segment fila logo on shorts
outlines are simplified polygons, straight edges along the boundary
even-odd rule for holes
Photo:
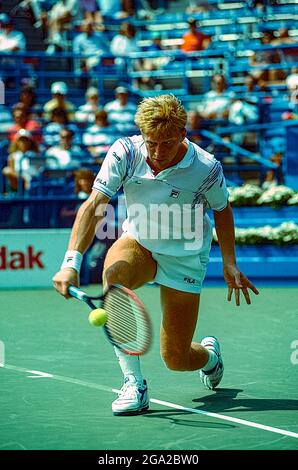
[[[189,284],[196,284],[197,282],[197,280],[192,278],[186,277],[184,277],[184,282],[188,283]]]
[[[180,191],[173,189],[171,192],[170,197],[174,198],[178,198],[179,194],[180,196]]]

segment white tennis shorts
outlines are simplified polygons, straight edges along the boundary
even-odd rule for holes
[[[154,253],[152,253],[152,257],[157,263],[157,270],[154,282],[181,291],[199,294],[201,291],[206,272],[209,259],[209,250],[197,255],[178,257]]]

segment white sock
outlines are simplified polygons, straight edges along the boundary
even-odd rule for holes
[[[207,362],[203,368],[202,368],[204,372],[207,372],[212,370],[216,365],[218,361],[218,357],[216,353],[215,352],[208,349],[209,358]]]
[[[143,384],[143,378],[140,366],[140,363],[139,356],[135,356],[126,354],[121,351],[116,347],[114,347],[115,353],[118,359],[120,367],[123,373],[124,377],[126,377],[129,375],[133,375],[136,379],[138,382],[142,382]]]

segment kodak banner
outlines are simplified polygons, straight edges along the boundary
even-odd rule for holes
[[[67,228],[62,230],[50,229],[28,230],[0,230],[0,288],[45,287],[50,287],[52,284],[52,277],[59,268],[63,259],[67,246],[70,232]]]

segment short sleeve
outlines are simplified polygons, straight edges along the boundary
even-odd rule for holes
[[[111,198],[113,196],[114,196],[122,184],[126,174],[127,162],[127,149],[122,140],[123,139],[118,139],[110,148],[95,179],[93,186],[93,189],[98,191],[102,193]]]
[[[216,211],[221,211],[226,208],[228,201],[228,197],[229,195],[227,190],[226,183],[221,164],[217,160],[205,181],[205,189],[204,194],[210,208]]]

